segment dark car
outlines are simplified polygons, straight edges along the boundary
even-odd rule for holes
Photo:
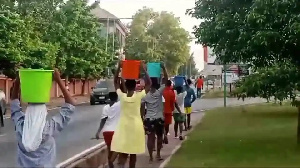
[[[102,104],[108,103],[107,102],[109,98],[108,95],[109,95],[109,91],[108,82],[106,81],[99,81],[96,85],[96,86],[92,88],[92,92],[90,98],[90,103],[91,105],[95,105],[98,102]]]

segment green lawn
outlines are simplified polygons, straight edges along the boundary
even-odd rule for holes
[[[199,124],[189,136],[187,141],[184,142],[182,146],[172,158],[168,166],[169,168],[182,167],[300,167],[300,149],[296,143],[297,112],[296,108],[288,106],[282,106],[271,104],[262,104],[245,107],[246,112],[241,112],[241,107],[218,108],[207,112],[201,124]]]

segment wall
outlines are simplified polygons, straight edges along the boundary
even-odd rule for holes
[[[10,88],[12,87],[13,81],[13,80],[8,78],[0,77],[0,89],[4,91],[6,96],[6,100],[9,101],[10,99]],[[68,83],[70,93],[74,96],[79,95],[81,95],[82,91],[82,85],[83,85],[82,81],[77,79],[78,80],[70,81],[69,84]],[[53,81],[51,92],[51,98],[55,98],[63,96],[62,95],[62,93],[58,85],[54,82]],[[96,80],[92,80],[86,82],[84,90],[84,94],[90,94],[91,90],[91,87],[94,87],[96,83]]]

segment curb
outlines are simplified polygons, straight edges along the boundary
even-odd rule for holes
[[[172,157],[181,147],[183,142],[185,142],[188,138],[188,137],[187,135],[183,141],[181,141],[181,143],[179,145],[175,146],[175,147],[172,151],[170,156],[166,159],[165,160],[165,161],[160,164],[159,168],[164,168],[170,161]]]
[[[195,129],[195,127],[191,127],[193,128],[187,132],[186,137],[182,142],[181,140],[181,143],[176,146],[175,147],[172,151],[170,155],[166,160],[165,158],[165,161],[160,164],[159,168],[164,168],[170,161],[172,157],[181,147],[184,142],[188,139],[188,135]],[[205,115],[205,113],[204,113],[201,119],[194,124],[196,125],[200,124],[202,120]]]
[[[90,148],[85,150],[80,153],[75,155],[72,157],[56,165],[55,168],[58,168],[65,167],[71,164],[71,163],[83,158],[83,157],[87,155],[93,151],[99,148],[105,147],[105,145],[106,147],[105,142],[101,142],[101,143]]]
[[[58,106],[53,108],[49,108],[47,109],[48,111],[55,110],[60,108],[62,107]],[[9,119],[12,117],[10,115],[6,115],[2,118],[5,120],[5,119]],[[84,101],[86,102],[81,102],[76,105],[86,104],[84,103],[89,103],[89,101]]]

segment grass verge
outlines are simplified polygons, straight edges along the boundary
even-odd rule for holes
[[[282,106],[271,104],[261,104],[261,105],[244,106],[245,112],[241,112],[242,107],[236,107],[220,108],[209,111],[207,111],[201,123],[195,127],[194,131],[190,135],[188,140],[184,142],[182,146],[172,158],[167,168],[186,167],[300,167],[300,149],[296,142],[297,113],[297,109],[288,105]]]

